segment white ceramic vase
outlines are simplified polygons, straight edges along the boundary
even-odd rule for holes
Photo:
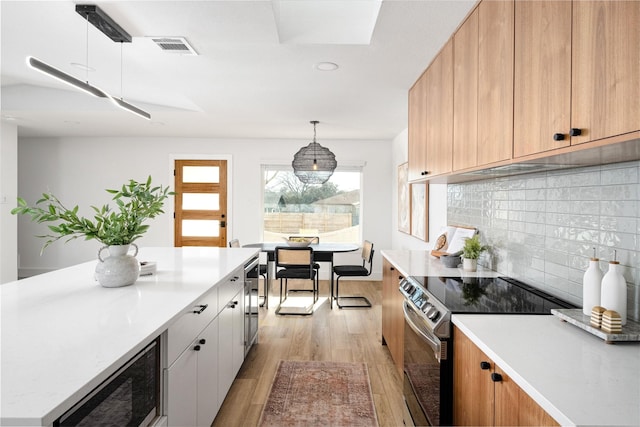
[[[627,296],[626,281],[622,273],[622,268],[617,261],[610,261],[609,265],[609,269],[602,279],[601,298],[601,306],[608,310],[614,310],[620,315],[622,325],[626,325],[627,321]]]
[[[95,277],[102,286],[110,288],[132,285],[139,278],[140,266],[138,261],[135,257],[138,252],[138,246],[132,243],[131,245],[117,245],[105,246],[98,251],[98,257],[99,261],[96,267],[95,273]],[[105,249],[109,251],[109,256],[103,259],[101,254]],[[128,254],[130,246],[134,246],[135,251],[133,255]]]
[[[468,271],[475,272],[477,269],[477,259],[463,258],[462,257],[463,263],[463,270]]]
[[[586,271],[583,277],[583,314],[589,316],[594,306],[601,306],[601,291],[602,273],[599,266],[599,258],[591,258],[588,269]]]

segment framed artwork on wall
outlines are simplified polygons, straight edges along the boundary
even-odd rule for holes
[[[415,183],[410,185],[411,203],[411,235],[424,241],[428,241],[428,183]]]
[[[411,204],[410,187],[408,181],[408,161],[398,166],[398,231],[410,234],[411,230]]]

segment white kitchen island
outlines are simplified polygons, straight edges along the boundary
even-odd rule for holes
[[[134,285],[120,288],[103,288],[93,279],[96,260],[0,286],[1,313],[1,359],[0,364],[1,390],[0,425],[50,425],[62,414],[113,373],[123,364],[172,325],[184,311],[218,284],[226,280],[247,262],[259,254],[256,249],[241,249],[188,247],[182,248],[141,248],[137,257],[139,261],[152,261],[157,263],[157,273],[151,276],[141,276]]]

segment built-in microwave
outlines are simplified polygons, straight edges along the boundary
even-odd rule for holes
[[[157,338],[137,354],[124,365],[58,419],[54,422],[54,426],[88,426],[92,427],[107,426],[147,426],[154,423],[154,420],[160,416],[160,338]]]

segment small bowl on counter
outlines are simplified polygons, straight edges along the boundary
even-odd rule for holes
[[[457,268],[461,263],[462,262],[461,257],[459,254],[448,254],[446,255],[442,255],[441,254],[440,259],[443,265],[448,268]]]

